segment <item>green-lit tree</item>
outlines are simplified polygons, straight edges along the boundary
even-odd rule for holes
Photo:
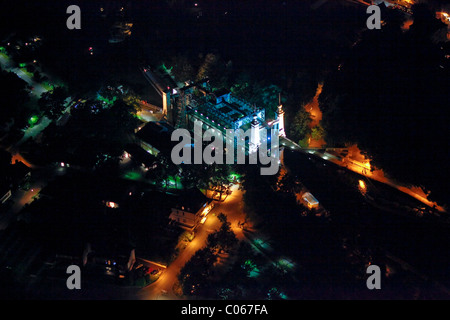
[[[311,138],[316,140],[320,140],[324,138],[325,136],[325,131],[323,127],[319,124],[320,125],[314,126],[311,130]]]
[[[198,71],[197,76],[197,80],[200,80],[207,77],[211,75],[211,71],[215,64],[217,64],[218,60],[217,56],[211,53],[208,53],[205,57],[205,58]]]
[[[297,111],[297,112],[294,117],[294,118],[290,127],[289,137],[294,141],[298,142],[308,136],[311,132],[310,124],[312,120],[308,112],[302,107]]]

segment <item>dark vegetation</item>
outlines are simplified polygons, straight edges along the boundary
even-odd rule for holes
[[[448,86],[450,78],[449,65],[444,56],[449,48],[441,30],[447,26],[434,18],[433,12],[425,5],[418,5],[414,8],[414,22],[408,31],[401,32],[402,17],[392,13],[386,16],[386,25],[379,31],[368,31],[362,34],[361,39],[342,63],[342,68],[333,72],[326,78],[323,91],[319,99],[323,113],[323,120],[327,135],[327,143],[336,146],[350,142],[355,143],[373,158],[373,164],[383,169],[389,175],[402,182],[423,186],[431,192],[431,198],[448,205],[449,180],[442,178],[442,169],[446,167],[448,158],[445,148],[449,143],[449,113],[445,111],[450,97]]]

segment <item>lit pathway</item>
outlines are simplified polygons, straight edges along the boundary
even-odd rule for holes
[[[319,83],[317,87],[315,95],[311,101],[304,106],[305,111],[309,113],[312,120],[309,126],[311,129],[319,125],[322,118],[322,113],[319,107],[319,97],[321,93],[323,88],[323,84]],[[310,136],[308,140],[308,144],[309,148],[318,148],[322,147],[327,144],[323,138],[317,140],[314,139]]]
[[[280,139],[280,144],[292,150],[315,155],[325,160],[336,164],[347,169],[377,181],[388,185],[400,191],[413,197],[431,208],[434,208],[442,213],[446,211],[444,207],[438,205],[438,204],[427,199],[427,195],[419,188],[415,187],[406,187],[392,180],[385,176],[382,170],[370,170],[370,164],[352,159],[341,160],[326,153],[326,148],[324,152],[317,149],[308,149],[302,148],[294,142],[286,138]]]

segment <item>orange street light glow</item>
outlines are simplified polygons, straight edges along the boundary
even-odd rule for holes
[[[366,185],[364,181],[363,180],[359,180],[359,187],[364,190],[366,189]]]

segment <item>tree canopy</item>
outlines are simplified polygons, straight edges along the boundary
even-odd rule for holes
[[[2,125],[14,119],[14,123],[20,126],[26,124],[27,119],[31,115],[30,110],[27,109],[26,102],[30,99],[27,90],[27,83],[12,72],[5,71],[0,69],[0,86],[2,89],[2,93],[0,96],[0,124]]]
[[[450,78],[449,69],[444,67],[443,42],[437,42],[434,36],[441,26],[437,20],[428,15],[423,5],[414,8],[414,22],[408,31],[402,33],[398,24],[379,31],[368,31],[363,34],[361,40],[353,49],[349,57],[343,63],[341,69],[334,72],[326,79],[322,93],[319,98],[323,115],[323,123],[327,133],[327,141],[331,146],[350,142],[355,143],[372,157],[374,166],[384,169],[387,174],[401,182],[423,186],[432,191],[431,195],[448,201],[448,197],[443,190],[448,190],[448,182],[440,179],[447,160],[444,149],[449,143],[449,113],[445,112],[450,96],[448,85]]]
[[[58,119],[64,111],[66,107],[65,105],[65,101],[69,96],[67,91],[62,87],[55,87],[54,89],[46,92],[42,93],[41,97],[38,101],[38,104],[46,116],[51,119],[54,120]]]

